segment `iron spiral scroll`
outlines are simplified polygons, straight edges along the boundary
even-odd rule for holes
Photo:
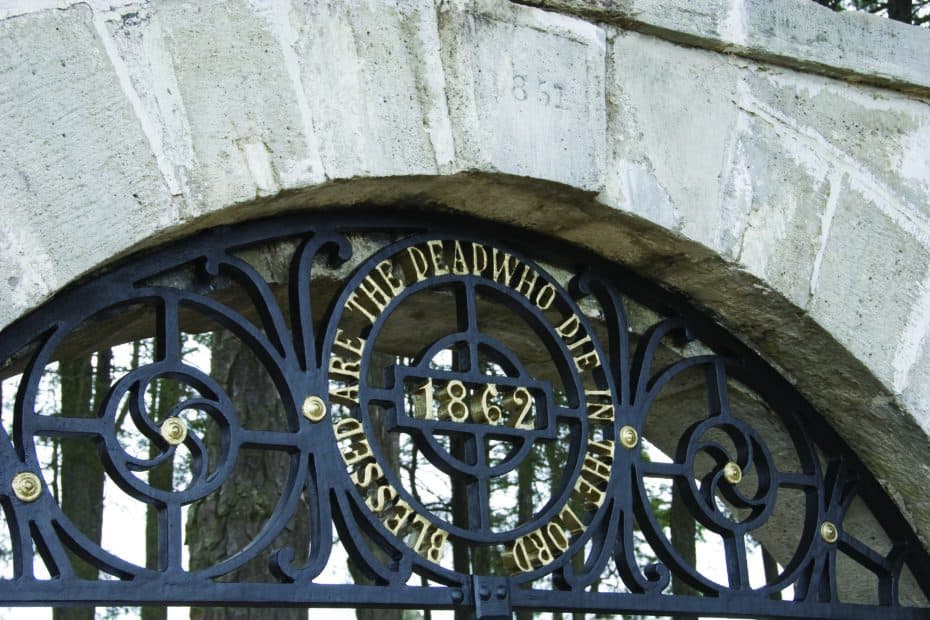
[[[569,246],[516,231],[463,220],[431,221],[409,217],[349,219],[308,214],[214,229],[126,263],[65,292],[0,335],[4,377],[19,384],[0,438],[0,496],[12,554],[0,597],[6,605],[113,604],[336,606],[473,609],[478,617],[509,617],[513,610],[831,618],[930,618],[930,557],[864,466],[793,389],[748,349],[680,299],[618,266]],[[157,560],[137,561],[95,541],[63,511],[48,472],[48,446],[64,440],[93,444],[109,480],[131,500],[158,512]],[[245,453],[274,452],[283,465],[274,503],[250,540],[221,560],[194,567],[184,552],[187,510],[222,490]],[[117,346],[131,337],[151,341],[151,357],[117,374],[90,417],[70,417],[42,405],[49,369],[73,353]],[[259,361],[283,413],[279,424],[260,428],[242,422],[235,395],[184,349],[191,336],[223,330]],[[691,557],[668,523],[670,511],[685,519],[711,563]],[[150,391],[167,382],[177,384],[180,397],[166,409],[154,412]],[[150,472],[170,461],[187,472],[168,487],[153,485]],[[297,517],[308,520],[307,536],[297,544],[280,544],[280,534]],[[365,582],[332,578],[345,552]],[[259,561],[268,569],[263,579],[238,579],[241,568]],[[98,580],[78,576],[72,566],[78,560],[100,571]],[[752,565],[765,553],[769,557],[764,577]]]

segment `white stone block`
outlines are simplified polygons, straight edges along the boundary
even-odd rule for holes
[[[195,211],[213,210],[238,202],[319,181],[322,177],[315,141],[300,104],[299,80],[295,80],[288,66],[286,48],[289,44],[286,20],[282,22],[274,7],[257,3],[254,7],[241,0],[232,2],[162,3],[157,5],[157,16],[187,117],[195,163],[190,173],[191,192],[196,202]],[[266,161],[259,164],[256,158],[260,152]]]
[[[605,43],[603,29],[566,17],[485,2],[478,6],[448,10],[444,17],[443,41],[446,48],[445,67],[450,93],[450,108],[455,125],[460,166],[557,181],[593,191],[603,188],[606,116],[604,93],[604,65]]]
[[[721,221],[732,214],[721,212],[727,205],[720,200],[733,166],[734,139],[739,130],[739,111],[733,103],[739,80],[739,70],[721,55],[686,48],[636,33],[613,31],[609,52],[608,99],[610,106],[608,185],[603,200],[613,206],[662,224],[673,220],[676,229],[693,239],[718,250],[729,250],[720,238]],[[665,204],[648,205],[638,201],[651,199],[649,195],[631,193],[626,179],[629,162],[634,162],[651,173],[662,192],[652,194]]]
[[[439,42],[433,3],[421,0],[413,3],[372,2],[333,3],[318,1],[300,3],[293,15],[302,25],[297,46],[304,86],[313,115],[326,172],[330,178],[416,174],[433,174],[450,165],[453,152],[439,56]]]
[[[177,210],[138,117],[128,100],[89,7],[82,4],[66,9],[32,13],[0,22],[0,121],[0,239],[0,273],[9,274],[0,279],[0,327],[66,283],[118,254],[130,245],[177,218]]]

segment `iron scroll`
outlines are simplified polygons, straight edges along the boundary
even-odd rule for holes
[[[473,609],[479,618],[508,617],[516,610],[740,617],[866,618],[930,618],[930,557],[865,467],[796,391],[756,355],[682,299],[623,268],[565,244],[467,220],[306,215],[218,228],[130,261],[72,288],[0,334],[0,361],[18,385],[11,418],[0,433],[0,497],[12,551],[11,574],[0,582],[0,600],[9,605],[214,605]],[[48,473],[48,442],[66,439],[94,444],[109,478],[126,496],[159,512],[158,561],[138,562],[94,541],[62,510]],[[235,553],[206,567],[192,568],[184,553],[186,510],[221,490],[246,451],[274,451],[287,466],[277,498],[261,528]],[[91,417],[68,417],[40,406],[44,375],[68,354],[115,346],[129,338],[151,338],[152,357],[117,376]],[[219,329],[230,333],[259,360],[274,386],[284,416],[277,428],[259,430],[240,423],[235,397],[185,351],[186,337]],[[700,538],[717,541],[717,570],[690,557],[668,531],[669,497]],[[182,384],[184,397],[159,418],[146,398],[150,386],[166,380]],[[188,476],[165,489],[151,485],[148,472],[170,461],[184,465]],[[309,536],[298,546],[276,546],[279,533],[299,514],[309,519]],[[365,581],[334,583],[330,570],[342,548]],[[269,567],[262,580],[238,580],[236,571],[257,560]],[[128,448],[124,423],[154,450],[141,455]],[[96,581],[75,576],[75,557],[100,571]],[[774,570],[760,579],[751,564],[765,551]]]

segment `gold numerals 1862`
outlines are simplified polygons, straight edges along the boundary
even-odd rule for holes
[[[414,418],[426,420],[443,420],[495,425],[508,425],[515,428],[528,430],[535,428],[534,401],[529,389],[522,387],[516,387],[491,384],[467,385],[459,380],[434,380],[430,377],[414,391]]]

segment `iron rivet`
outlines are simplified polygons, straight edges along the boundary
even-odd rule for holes
[[[39,498],[42,492],[42,487],[41,482],[38,476],[31,472],[20,472],[13,477],[11,485],[15,495],[20,500],[24,502],[32,502]]]
[[[305,417],[312,422],[320,422],[326,416],[326,406],[324,401],[318,396],[313,395],[306,398],[302,406],[302,412]]]
[[[506,598],[507,594],[507,588],[503,586],[498,586],[495,593],[497,598],[502,600]]]
[[[490,589],[486,586],[481,586],[479,589],[479,595],[482,600],[489,600],[491,595]]]
[[[186,422],[182,419],[178,417],[169,417],[162,423],[160,433],[163,438],[171,445],[178,445],[184,442],[187,436],[188,430]]]
[[[628,449],[632,449],[636,447],[639,440],[638,433],[634,427],[625,424],[619,431],[619,438],[621,445]]]
[[[730,484],[735,485],[739,483],[742,479],[742,471],[740,467],[737,463],[730,461],[724,467],[724,477]]]
[[[455,603],[460,603],[464,600],[464,596],[463,592],[459,589],[453,589],[450,594],[451,600]]]
[[[830,544],[835,543],[838,539],[838,530],[835,524],[829,521],[824,521],[820,527],[820,535],[824,541]]]

